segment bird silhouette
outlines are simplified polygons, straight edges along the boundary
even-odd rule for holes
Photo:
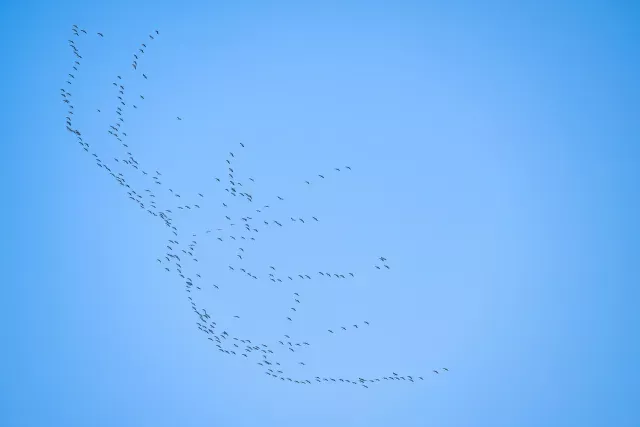
[[[282,223],[276,219],[269,219],[265,217],[267,205],[260,209],[243,208],[238,203],[253,203],[258,200],[259,187],[249,190],[244,178],[255,184],[254,178],[250,177],[252,170],[242,170],[242,158],[236,159],[232,151],[225,160],[228,167],[229,182],[219,186],[217,184],[203,192],[186,192],[182,196],[168,187],[166,183],[159,179],[161,175],[158,171],[152,176],[147,171],[153,170],[128,148],[135,135],[128,136],[125,130],[125,119],[128,126],[130,115],[135,113],[127,108],[125,86],[117,83],[125,83],[123,77],[119,74],[116,81],[112,83],[118,92],[112,94],[116,102],[114,120],[108,126],[108,138],[112,138],[119,146],[127,149],[113,158],[115,163],[109,164],[100,157],[100,153],[93,145],[83,140],[82,129],[76,129],[76,121],[74,117],[74,97],[65,89],[61,89],[61,98],[69,110],[65,118],[67,131],[73,134],[84,151],[92,155],[88,157],[115,180],[117,185],[126,188],[126,196],[137,204],[145,214],[161,221],[162,227],[167,227],[174,237],[168,242],[166,255],[156,259],[171,276],[181,279],[192,309],[198,317],[197,326],[200,331],[208,335],[207,339],[215,344],[220,353],[230,356],[237,355],[233,348],[238,348],[238,357],[241,353],[243,358],[255,360],[256,356],[260,355],[258,364],[267,368],[267,373],[284,381],[300,384],[312,384],[309,379],[284,377],[282,370],[276,372],[268,366],[278,366],[286,364],[284,359],[279,359],[278,349],[269,347],[265,344],[253,345],[250,340],[234,335],[232,330],[220,332],[205,309],[200,306],[199,292],[203,291],[202,278],[206,273],[195,270],[200,251],[197,240],[190,242],[177,243],[185,235],[183,227],[186,221],[186,216],[199,212],[205,214],[206,220],[211,222],[204,225],[205,234],[210,234],[214,228],[217,232],[215,238],[222,243],[216,244],[216,248],[226,248],[226,241],[223,237],[227,236],[232,240],[240,239],[245,240],[246,256],[244,248],[237,248],[235,255],[243,264],[244,268],[236,268],[228,264],[229,271],[245,273],[239,277],[244,280],[246,275],[253,280],[260,281],[268,278],[272,283],[282,283],[282,279],[276,276],[275,267],[271,266],[269,276],[259,277],[249,272],[257,259],[248,257],[256,240],[264,239],[261,227],[266,227],[270,231],[281,231]],[[73,72],[68,74],[67,85],[75,85],[76,78],[84,69],[78,60],[82,60],[80,49],[85,49],[79,43],[76,47],[74,40],[68,40],[76,60],[72,66]],[[218,218],[219,212],[213,211],[213,215],[208,215],[207,208],[214,208],[203,201],[198,204],[192,202],[205,198],[204,192],[207,192],[207,200],[216,199],[215,208],[219,208],[218,199],[229,214],[224,222],[217,228],[211,226]],[[317,382],[338,382],[350,384],[361,384],[366,388],[376,382],[380,382],[380,378],[361,378],[357,382],[342,378],[324,378],[316,377]],[[147,47],[146,43],[141,43],[139,51],[133,54],[132,66],[135,71],[143,63],[139,60]],[[289,351],[294,352],[303,346],[309,346],[308,341],[292,340],[288,335],[284,335],[291,341],[287,341]],[[323,272],[317,272],[324,278],[344,279],[346,274],[353,278],[358,270],[344,274]],[[288,215],[293,222],[306,225],[306,221],[303,217],[310,217],[316,222],[320,222],[316,216],[297,215],[292,212]],[[285,194],[274,188],[264,188],[263,196],[276,197],[283,202],[285,198],[275,192]],[[184,201],[178,206],[169,202],[164,203],[161,193],[169,194]],[[139,179],[153,181],[153,186],[139,188],[135,180],[129,178],[134,173]],[[298,280],[312,279],[309,274],[302,273],[295,276],[281,276],[288,278],[294,286]],[[394,377],[384,377],[383,380],[406,380],[413,383],[413,376],[399,377],[394,372]],[[76,37],[87,32],[74,25],[72,31]],[[378,257],[385,269],[390,270],[385,257]],[[351,170],[350,166],[332,167],[336,171]],[[294,300],[296,304],[302,304],[298,293],[294,292]],[[305,187],[308,194],[313,194],[316,186]],[[151,31],[148,39],[158,42]],[[151,71],[146,70],[141,74],[144,79],[148,80],[146,73]],[[237,226],[236,214],[244,227]],[[287,196],[288,204],[293,202],[294,198]],[[219,284],[211,284],[216,290],[220,290]],[[229,286],[216,295],[224,295]],[[297,307],[307,307],[307,299],[304,305],[295,305]],[[304,180],[305,184],[310,186],[311,180]],[[193,237],[202,233],[194,230]],[[184,120],[181,116],[175,116],[178,121]],[[318,174],[318,178],[325,179],[325,175]],[[145,95],[139,94],[140,99],[145,100]],[[189,126],[193,120],[189,120],[184,126]],[[340,326],[341,330],[346,331],[348,327]],[[233,319],[240,319],[240,315],[234,315]],[[220,178],[215,178],[217,183],[222,183]],[[297,312],[296,307],[291,307],[291,311]],[[241,147],[245,149],[245,143],[239,143]],[[292,322],[292,317],[285,317],[288,321]],[[297,362],[301,366],[305,366],[305,362]],[[96,33],[100,37],[104,37],[103,33]],[[240,340],[245,347],[238,346]],[[363,321],[366,326],[371,324],[367,321]],[[381,266],[375,265],[376,269],[380,270]],[[193,198],[187,194],[198,195]],[[139,107],[132,104],[134,110]],[[354,324],[354,328],[359,328],[358,324]],[[284,347],[284,341],[278,341]],[[100,114],[102,109],[95,109]],[[250,215],[256,216],[255,221]],[[327,329],[333,335],[333,330]],[[417,378],[423,381],[423,376]],[[154,34],[159,35],[158,29]],[[257,214],[250,214],[255,210]],[[448,371],[447,367],[441,370]],[[274,228],[273,224],[280,226]],[[217,192],[221,195],[212,194]],[[432,371],[437,374],[437,370]]]

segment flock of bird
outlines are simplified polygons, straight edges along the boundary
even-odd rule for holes
[[[144,93],[133,93],[128,89],[130,80],[139,79],[148,80],[144,58],[145,52],[160,35],[158,30],[152,31],[131,56],[131,71],[113,77],[114,107],[110,112],[96,107],[96,114],[112,114],[112,120],[107,130],[108,137],[115,143],[109,147],[116,150],[116,156],[108,159],[97,154],[104,145],[91,144],[75,125],[73,95],[71,91],[80,74],[84,57],[80,49],[81,40],[89,36],[87,31],[73,24],[71,37],[68,42],[74,56],[74,63],[61,93],[62,101],[67,105],[66,128],[89,157],[125,191],[128,198],[147,214],[161,222],[172,235],[167,241],[165,253],[156,260],[168,274],[173,274],[182,282],[190,304],[196,318],[196,326],[215,347],[219,353],[248,360],[262,368],[265,374],[276,380],[303,385],[317,383],[345,383],[364,387],[386,381],[425,382],[425,375],[398,374],[394,372],[374,377],[297,376],[289,373],[290,368],[282,357],[282,352],[295,353],[312,346],[307,340],[294,340],[288,331],[266,343],[235,334],[230,319],[213,318],[206,308],[200,306],[198,297],[205,289],[218,293],[225,285],[204,280],[198,268],[198,245],[201,238],[221,242],[232,242],[237,246],[234,263],[227,265],[228,271],[254,281],[266,280],[275,283],[288,283],[292,285],[311,280],[332,281],[353,280],[358,273],[354,271],[333,271],[324,268],[305,272],[282,272],[276,266],[270,265],[254,271],[244,262],[261,230],[321,222],[316,216],[274,218],[270,215],[271,205],[284,201],[283,195],[275,195],[271,203],[256,207],[251,185],[256,180],[251,176],[242,177],[239,171],[238,153],[230,151],[226,159],[226,177],[217,177],[213,180],[215,195],[205,192],[183,195],[168,186],[159,171],[144,164],[143,160],[135,156],[127,138],[125,120],[135,110],[144,106],[145,98]],[[175,215],[179,212],[203,209],[207,206],[215,206],[227,211],[220,219],[218,229],[207,228],[198,233],[182,233]],[[328,327],[325,333],[330,335],[372,327],[368,319],[358,322]],[[296,322],[296,314],[301,310],[301,288],[291,294],[293,306],[282,316],[286,324]],[[392,269],[386,257],[380,256],[370,268],[383,271]],[[326,180],[329,173],[322,173],[303,181],[305,186]],[[351,166],[335,167],[330,173],[351,173]],[[447,368],[430,369],[432,375],[448,372]],[[246,149],[245,144],[239,143],[238,150]],[[97,31],[96,36],[102,39],[106,36]],[[306,367],[305,361],[298,361],[297,365]],[[244,206],[244,210],[232,209],[240,205]],[[176,120],[182,121],[182,117],[176,115]]]

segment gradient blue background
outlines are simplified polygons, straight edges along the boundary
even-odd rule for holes
[[[0,180],[3,207],[0,414],[1,426],[491,426],[640,426],[639,393],[639,180],[640,10],[630,2],[398,2],[363,1],[91,2],[4,2],[1,7],[3,106]],[[156,265],[168,236],[165,228],[126,200],[120,188],[94,165],[64,128],[65,109],[58,96],[73,59],[66,42],[72,24],[105,34],[105,47],[86,57],[86,73],[106,82],[73,94],[92,112],[115,72],[128,69],[130,54],[152,29],[162,33],[149,53],[150,98],[136,128],[140,155],[184,189],[200,189],[204,180],[224,172],[223,156],[240,141],[248,145],[244,164],[269,188],[283,188],[308,175],[349,164],[355,169],[348,178],[331,180],[317,195],[301,198],[296,209],[323,217],[323,226],[299,241],[311,258],[363,265],[383,254],[393,261],[393,270],[358,284],[359,306],[345,307],[372,321],[372,329],[360,335],[355,350],[336,355],[339,346],[330,343],[315,356],[327,372],[357,368],[381,376],[395,369],[416,372],[447,365],[452,371],[422,384],[390,383],[370,388],[284,385],[228,357],[220,357],[197,330],[181,285]],[[284,262],[297,262],[299,236],[288,234],[270,248]],[[325,316],[331,316],[318,302],[309,304]]]

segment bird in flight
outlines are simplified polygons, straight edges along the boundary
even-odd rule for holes
[[[196,290],[201,290],[201,286],[197,286],[198,282],[186,277],[183,275],[187,275],[186,268],[183,273],[183,268],[179,263],[173,260],[180,260],[180,257],[173,253],[181,250],[185,254],[190,255],[194,262],[198,262],[194,255],[196,252],[196,241],[182,249],[177,241],[172,241],[170,247],[168,247],[169,252],[166,257],[167,263],[165,263],[162,256],[156,260],[168,271],[171,272],[176,271],[176,268],[169,268],[171,263],[175,263],[177,267],[177,273],[187,282],[186,291],[195,298],[188,297],[191,302],[192,308],[200,315],[200,319],[209,318],[205,311],[204,315],[201,314],[202,308],[196,306],[195,299],[198,294]],[[147,210],[152,215],[161,217],[166,225],[170,228],[174,235],[178,236],[178,227],[174,225],[171,211],[168,209],[161,210],[155,206],[155,201],[151,201],[146,197],[155,198],[156,194],[138,194],[133,189],[133,184],[129,181],[124,180],[124,174],[114,171],[111,175],[118,181],[120,185],[130,188],[129,195],[131,199],[140,204],[140,207]],[[237,175],[233,168],[228,168],[230,172],[230,186],[225,189],[230,196],[236,197],[236,196],[243,196],[248,202],[252,202],[253,196],[248,193],[240,193],[237,189],[243,185],[238,181],[244,179],[240,177],[240,166],[236,166],[233,152],[229,152],[229,156],[225,160],[230,167],[233,162],[233,166],[239,171]],[[235,337],[224,332],[218,335],[214,335],[215,322],[201,320],[203,324],[198,323],[198,325],[202,331],[212,335],[207,338],[212,341],[217,341],[220,351],[226,354],[230,354],[234,355],[237,353],[223,348],[223,343],[225,339],[232,343],[232,340],[238,341],[238,338]],[[248,340],[241,340],[248,343],[244,351],[239,351],[237,355],[241,354],[246,358],[251,357],[257,353],[265,359],[260,361],[260,365],[280,365],[280,363],[275,360],[270,359],[269,354],[275,353],[264,344],[262,349],[255,345],[250,347],[251,342]],[[132,153],[127,153],[130,157],[127,159],[121,159],[115,158],[115,160],[119,165],[126,164],[135,169],[139,169],[137,173],[147,174],[134,158]],[[114,123],[109,132],[121,142],[124,147],[128,147],[129,146],[122,141],[127,136],[120,127],[120,123]],[[68,129],[72,132],[77,134],[80,138],[80,142],[84,149],[88,152],[89,144],[82,142],[80,131],[76,131],[71,127],[73,111],[69,111],[67,117],[68,123]],[[239,227],[247,229],[238,233],[250,232],[255,231],[256,233],[260,230],[251,227],[252,223],[252,219],[244,214],[246,218],[243,218],[245,227]],[[245,246],[247,252],[240,247],[236,253],[237,257],[245,264],[247,256],[251,250],[250,246]],[[286,380],[300,384],[311,383],[310,381],[306,380],[276,376],[274,370],[268,369],[274,377],[281,378],[282,381]],[[125,105],[125,87],[114,82],[114,84],[119,91],[120,96],[115,95],[120,99],[122,105]],[[290,351],[294,352],[295,347],[301,347],[301,344],[292,340],[289,336],[287,336],[291,341],[286,342],[279,341],[284,346],[287,342],[289,345]],[[200,206],[189,202],[185,202],[189,204],[184,204],[181,206],[174,206],[186,213],[186,210],[190,210],[192,206],[196,208],[200,208]],[[78,67],[74,67],[76,73],[70,74],[68,83],[71,84],[76,81],[75,76],[81,71],[80,63],[76,61]],[[328,381],[335,382],[337,381],[356,384],[358,382],[340,378],[325,378],[324,381],[330,382]],[[368,382],[379,382],[381,379],[368,379],[360,378],[360,381],[365,388],[369,388]],[[121,116],[116,120],[124,122],[125,109],[117,107],[116,115]],[[296,307],[305,307],[300,303],[299,294],[294,292],[295,297],[294,300],[296,304],[301,304],[291,308],[291,311],[297,312]],[[331,276],[335,276],[337,278],[345,278],[345,274],[333,274],[318,272],[325,278],[331,278]],[[71,94],[65,91],[64,90],[63,96],[69,104],[69,108],[73,110],[73,106],[71,102]],[[136,62],[143,56],[134,53],[134,57],[137,61],[133,61],[133,68],[137,70],[137,65],[143,65]],[[281,223],[273,219],[269,219],[269,221],[264,221],[265,225],[268,226],[274,223],[281,227],[283,227]],[[233,203],[226,204],[221,199],[220,203],[228,210],[232,210],[235,207]],[[234,233],[237,236],[239,236],[249,244],[248,240],[256,241],[255,238]],[[334,167],[333,170],[340,172],[343,170],[351,170],[351,166],[344,166],[342,167]],[[97,158],[99,167],[107,169],[111,172],[111,170],[106,168],[106,164],[102,164],[96,153],[92,155]],[[282,280],[276,277],[274,273],[270,273],[271,280],[274,282],[282,282]],[[385,263],[387,258],[379,257],[379,259],[387,270],[391,268]],[[248,275],[254,279],[258,279],[258,277],[253,275],[246,270],[238,268],[239,270]],[[302,218],[291,217],[292,221],[299,222],[301,224],[306,224]],[[300,274],[297,276],[301,279],[311,279],[311,276],[304,274]],[[72,46],[78,58],[82,58],[77,50],[77,46],[73,46],[73,41],[71,41]],[[395,378],[389,377],[385,377],[384,379],[395,379],[397,380],[406,378],[404,377],[397,377],[398,374],[394,373]],[[222,235],[223,237],[227,234],[223,232],[218,234],[218,240],[223,241]],[[156,176],[152,176],[156,184],[163,185]],[[78,31],[87,32],[75,26],[75,35],[77,36]],[[195,278],[201,279],[202,277],[199,273],[193,272]],[[194,192],[191,194],[197,194],[200,198],[204,198],[203,193]],[[232,220],[230,216],[235,217],[236,213],[232,214],[226,218],[230,223]],[[210,229],[205,232],[209,233],[216,228],[209,224]],[[281,202],[284,198],[276,194],[271,193],[271,196],[276,195]],[[309,215],[314,221],[319,222],[318,217]],[[153,32],[148,33],[150,39],[155,40],[155,36],[152,36]],[[147,73],[140,73],[144,79],[148,79]],[[321,179],[325,179],[325,175],[320,174],[316,175]],[[340,330],[347,331],[348,327],[340,326]],[[233,319],[240,319],[240,315],[233,315]],[[177,121],[182,121],[183,117],[176,116]],[[328,333],[334,334],[333,330],[327,328]],[[146,50],[147,46],[144,43],[140,46]],[[370,325],[369,321],[363,321],[364,324],[368,326]],[[414,381],[411,376],[405,377],[410,381]],[[229,265],[229,270],[235,271],[233,266]],[[208,193],[207,198],[208,200],[211,196],[209,191],[204,191]],[[240,141],[239,145],[244,148],[245,144]],[[255,182],[253,178],[250,178],[250,173],[248,178],[251,182]],[[349,272],[348,275],[354,278],[354,273]],[[217,284],[212,284],[216,289],[220,289]],[[305,362],[298,362],[299,365],[305,366]],[[180,196],[170,190],[176,198]],[[359,328],[359,324],[354,324],[353,328]],[[105,36],[100,32],[96,34],[101,37]],[[116,77],[120,80],[124,80],[121,75]],[[305,183],[310,186],[310,180],[306,180]],[[292,317],[286,317],[286,319],[292,322]],[[221,182],[221,178],[216,178],[216,182]],[[146,52],[142,49],[138,50],[143,54]],[[276,271],[275,267],[270,266],[271,270]],[[380,265],[375,267],[381,270],[382,265]],[[292,281],[295,280],[290,276],[286,276]],[[141,99],[145,99],[144,95],[139,95]],[[225,221],[225,225],[232,226],[235,224],[228,224]],[[310,191],[311,187],[305,187],[306,190]],[[435,369],[433,372],[437,374],[440,372]],[[158,35],[159,31],[155,29],[155,34]],[[224,231],[224,229],[218,228],[217,231]],[[233,240],[237,239],[233,236],[229,236]],[[422,381],[424,377],[416,377]],[[186,194],[181,200],[187,199]],[[447,367],[440,370],[448,371]],[[325,173],[331,173],[329,168]],[[288,195],[288,201],[293,199]],[[101,110],[97,108],[97,112],[101,113]],[[190,117],[190,124],[194,119]],[[276,371],[281,375],[283,371]],[[303,342],[304,345],[310,345],[306,342]],[[205,203],[202,203],[203,207],[206,208]],[[316,377],[319,382],[321,377]],[[331,175],[332,179],[337,175]],[[278,268],[284,268],[281,264]],[[239,348],[237,344],[233,344],[237,348]],[[263,209],[269,208],[266,205]],[[261,218],[256,222],[260,223]],[[337,339],[342,336],[340,333]],[[258,209],[258,213],[263,212]],[[224,195],[226,196],[224,192],[220,191]],[[133,108],[137,108],[135,104]],[[160,175],[158,171],[156,175]],[[149,189],[147,193],[151,193]],[[236,198],[240,201],[240,197]],[[312,176],[308,179],[313,179]],[[142,195],[146,196],[143,199]],[[220,246],[224,245],[222,242]],[[157,200],[161,200],[159,197]]]

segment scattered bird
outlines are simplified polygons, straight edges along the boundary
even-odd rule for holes
[[[215,227],[206,230],[202,236],[198,231],[191,233],[193,240],[182,241],[185,235],[181,227],[184,222],[182,217],[176,221],[176,215],[189,215],[192,208],[206,212],[206,203],[196,204],[185,195],[184,200],[179,206],[172,204],[162,206],[162,193],[182,200],[181,196],[168,187],[161,173],[156,170],[154,175],[147,172],[152,170],[128,147],[129,137],[125,131],[125,119],[132,110],[127,110],[125,82],[122,76],[118,74],[116,82],[111,83],[119,93],[113,95],[116,101],[113,121],[109,124],[108,135],[118,147],[127,149],[113,158],[114,164],[100,157],[99,152],[93,148],[89,141],[84,141],[82,131],[76,128],[76,121],[74,117],[74,100],[69,87],[61,90],[62,99],[68,111],[65,118],[67,131],[71,133],[83,150],[89,154],[93,162],[110,176],[121,187],[126,190],[126,196],[138,206],[144,214],[148,214],[167,228],[172,237],[164,250],[165,254],[156,259],[164,270],[182,281],[191,308],[196,316],[196,325],[200,331],[208,335],[207,339],[214,343],[216,349],[225,355],[234,356],[242,354],[243,358],[260,360],[257,364],[266,368],[268,374],[283,381],[299,384],[311,384],[310,379],[285,377],[282,370],[276,370],[285,360],[279,358],[279,349],[265,344],[254,344],[247,338],[234,335],[232,330],[221,332],[216,323],[206,309],[199,306],[198,292],[206,292],[207,287],[201,286],[205,274],[197,267],[198,259],[200,237],[212,232]],[[222,238],[227,236],[232,240],[240,239],[245,240],[246,254],[244,248],[238,248],[236,255],[245,268],[236,268],[229,264],[229,277],[234,276],[228,284],[242,286],[240,280],[261,280],[270,279],[270,283],[283,283],[274,266],[270,266],[269,276],[259,277],[251,273],[250,246],[257,239],[251,235],[259,232],[258,226],[274,224],[283,227],[282,223],[276,220],[253,219],[245,208],[245,212],[237,216],[243,219],[236,227],[230,216],[226,216],[227,221],[217,229],[218,247],[223,247],[231,240]],[[257,198],[244,182],[241,158],[235,159],[234,152],[229,152],[229,157],[225,159],[228,168],[229,182],[224,184],[220,178],[215,178],[217,183],[213,189],[222,194],[218,197],[206,191],[208,200],[214,196],[232,216],[241,209],[239,203],[253,203]],[[75,87],[76,78],[83,69],[80,65],[82,44],[69,39],[69,45],[76,59],[68,76],[67,84]],[[370,384],[380,382],[380,378],[359,378],[358,382],[342,378],[325,378],[315,377],[316,382],[340,382],[348,384],[359,384],[368,389]],[[311,346],[307,341],[294,340],[288,335],[283,335],[288,339],[287,346],[291,352],[302,351],[303,346]],[[137,73],[138,64],[147,47],[146,43],[141,43],[137,53],[133,53],[132,67]],[[295,313],[302,312],[307,303],[302,304],[298,292],[293,292],[296,307],[289,307]],[[141,179],[153,181],[153,185],[143,190],[136,183],[136,179],[129,179],[133,175],[137,175]],[[285,276],[291,281],[287,284],[294,287],[298,280],[310,280],[311,276],[303,272],[295,279],[291,276]],[[297,227],[308,226],[309,222],[300,217],[290,217]],[[333,278],[344,279],[346,274],[317,272],[325,278]],[[406,380],[413,382],[413,376],[400,377],[394,372],[392,377],[384,377],[383,380]],[[80,37],[88,32],[74,24],[72,30],[74,37]],[[390,270],[386,257],[378,257],[384,267]],[[260,209],[249,209],[263,215],[263,210],[270,207],[267,205]],[[153,34],[148,34],[150,43],[158,43]],[[217,212],[212,218],[206,217],[212,223],[219,220]],[[243,229],[232,236],[229,231]],[[203,192],[195,193],[201,198],[205,198]],[[213,288],[220,290],[219,284],[212,284]],[[347,331],[347,327],[340,325],[340,330]],[[140,73],[144,79],[148,80],[146,73]],[[341,172],[342,168],[334,167],[334,171]],[[320,222],[316,216],[310,216],[316,222]],[[354,272],[348,272],[349,277],[355,277]],[[283,196],[277,195],[278,200],[284,201]],[[305,180],[306,185],[311,185],[311,180]],[[145,95],[139,94],[140,99],[145,100]],[[183,121],[182,117],[176,116],[177,121]],[[233,319],[240,319],[240,315],[234,315]],[[326,329],[329,333],[334,334],[333,329]],[[318,178],[325,179],[324,175],[318,174]],[[255,182],[254,178],[248,177],[248,181]],[[290,317],[285,318],[290,322],[295,321]],[[98,32],[99,37],[104,37],[104,33]],[[245,148],[245,143],[239,143],[240,147]],[[297,365],[306,366],[301,360]],[[351,166],[343,166],[347,170],[351,170]],[[363,321],[365,325],[370,326],[369,321]],[[353,324],[354,329],[358,329],[358,324]],[[155,29],[155,36],[159,35],[159,31]],[[216,295],[223,295],[225,291],[221,291]],[[439,374],[439,370],[433,370],[434,374]],[[445,372],[450,371],[446,368],[441,368]],[[133,108],[138,109],[137,105],[132,104]],[[257,238],[263,234],[254,234]],[[380,271],[380,265],[374,266]],[[284,341],[278,341],[284,347]],[[102,109],[95,109],[100,114]],[[360,333],[351,329],[352,333]],[[417,379],[424,380],[421,375]],[[310,187],[309,191],[316,187]]]

